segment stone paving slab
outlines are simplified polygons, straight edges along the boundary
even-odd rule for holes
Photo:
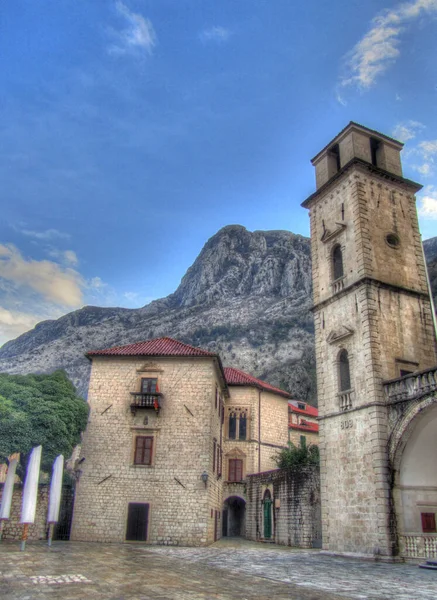
[[[437,573],[420,570],[417,565],[384,563],[331,556],[315,551],[303,551],[285,547],[251,543],[244,540],[223,540],[207,548],[152,547],[149,551],[162,555],[219,569],[228,569],[235,573],[242,573],[292,585],[299,589],[311,590],[315,593],[328,592],[352,600],[437,600]]]
[[[437,573],[420,570],[414,565],[385,564],[325,556],[316,551],[297,551],[289,548],[239,541],[225,540],[207,548],[152,547],[140,544],[97,544],[73,542],[55,542],[51,548],[41,543],[28,544],[25,552],[21,553],[17,542],[0,542],[0,600],[89,600],[100,599],[123,600],[234,600],[406,600],[437,600]]]

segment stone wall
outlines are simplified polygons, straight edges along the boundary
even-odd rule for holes
[[[272,540],[277,544],[303,548],[321,547],[321,520],[320,497],[320,482],[318,468],[305,468],[295,474],[283,469],[270,471],[249,476],[247,480],[246,531],[246,538],[258,541],[263,538],[263,506],[262,502],[265,491],[269,488],[273,500],[272,509],[273,525]]]
[[[29,525],[28,540],[33,541],[46,539],[47,525],[48,500],[49,496],[49,485],[43,484],[39,485],[36,511],[34,524]],[[24,526],[20,522],[23,485],[16,483],[13,493],[11,506],[10,519],[4,522],[3,529],[3,539],[10,540],[20,540]],[[1,501],[4,485],[3,483],[0,483],[0,501]]]

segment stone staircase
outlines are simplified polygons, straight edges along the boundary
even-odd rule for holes
[[[422,564],[419,565],[419,568],[427,569],[432,570],[437,570],[437,560],[433,559],[429,559],[431,560],[427,560],[426,563]]]

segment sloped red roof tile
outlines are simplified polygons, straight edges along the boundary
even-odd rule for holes
[[[293,403],[289,402],[289,407],[291,411],[296,413],[303,414],[308,416],[317,417],[318,415],[318,409],[308,404],[306,404],[306,409],[301,409],[293,404]]]
[[[100,356],[177,356],[200,357],[216,357],[217,355],[208,351],[189,345],[169,337],[163,337],[150,340],[122,346],[118,346],[106,349],[91,351],[86,354],[87,357]]]
[[[317,433],[319,432],[319,425],[315,423],[297,424],[295,424],[289,423],[289,428],[292,429]]]
[[[225,367],[224,370],[227,384],[230,386],[249,386],[254,387],[280,395],[286,398],[290,398],[292,396],[287,392],[275,387],[240,370],[230,367]]]

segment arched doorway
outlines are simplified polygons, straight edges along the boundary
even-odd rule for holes
[[[405,429],[402,431],[393,463],[395,476],[393,494],[395,506],[398,535],[401,555],[414,558],[426,557],[437,552],[437,403],[433,402],[415,415],[409,421],[407,417],[404,421]]]
[[[246,504],[245,500],[237,496],[231,496],[224,502],[223,515],[223,536],[234,537],[245,535],[245,512]]]
[[[263,504],[263,539],[267,540],[272,538],[272,502],[273,504],[271,493],[269,489],[266,489],[264,493],[262,504]]]

